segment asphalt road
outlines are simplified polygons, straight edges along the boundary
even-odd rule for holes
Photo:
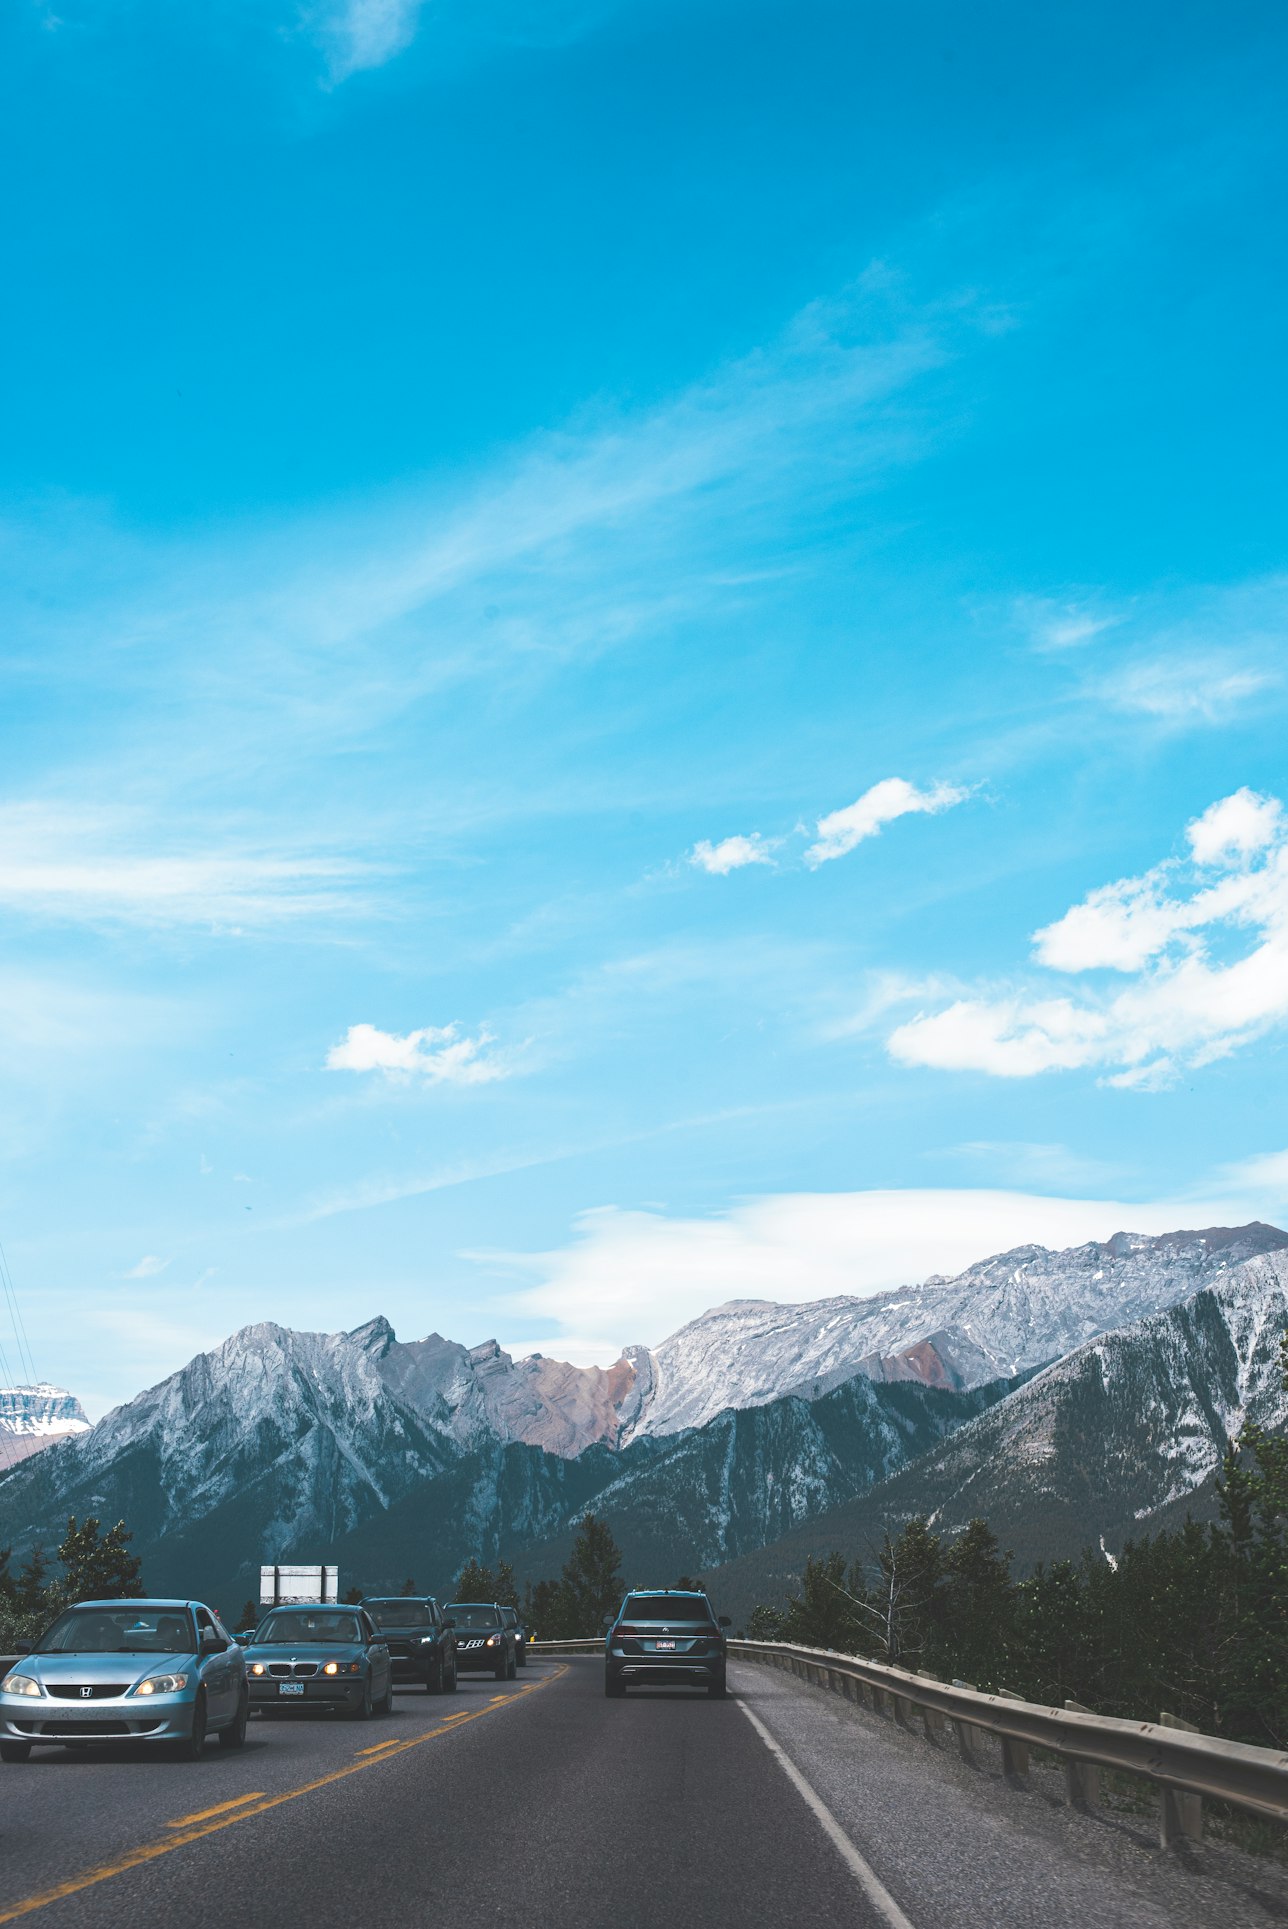
[[[658,1688],[608,1702],[596,1659],[534,1664],[511,1685],[470,1677],[455,1698],[400,1692],[392,1718],[361,1724],[298,1714],[253,1722],[245,1752],[210,1748],[200,1764],[51,1751],[0,1769],[0,1924],[36,1915],[52,1929],[181,1923],[194,1929],[384,1929],[384,1925],[504,1929],[678,1929],[808,1923],[811,1929],[954,1929],[977,1922],[1005,1929],[1188,1929],[1189,1924],[1238,1929],[1288,1921],[1288,1892],[1229,1861],[1180,1866],[1150,1847],[1148,1830],[1071,1817],[1039,1788],[1019,1791],[795,1679],[750,1665],[730,1669],[738,1694],[724,1703]]]

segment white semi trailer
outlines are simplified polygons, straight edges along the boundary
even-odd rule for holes
[[[297,1603],[338,1603],[338,1566],[326,1564],[261,1565],[260,1574],[260,1608]]]

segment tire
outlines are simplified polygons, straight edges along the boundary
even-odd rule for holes
[[[626,1693],[626,1682],[621,1678],[606,1673],[604,1693],[607,1698],[624,1698]]]
[[[385,1692],[381,1700],[374,1704],[375,1713],[380,1717],[389,1717],[393,1711],[393,1682],[392,1671],[390,1671],[387,1681]]]
[[[374,1710],[374,1705],[372,1697],[370,1675],[368,1674],[363,1683],[362,1694],[358,1705],[348,1711],[350,1719],[361,1721],[371,1720]]]
[[[493,1671],[496,1681],[504,1681],[509,1679],[509,1661],[507,1656],[503,1655],[496,1665]]]
[[[719,1677],[711,1680],[708,1685],[707,1692],[709,1698],[718,1699],[726,1698],[727,1693],[726,1676],[722,1673]]]
[[[513,1680],[517,1678],[517,1657],[512,1653],[508,1662],[506,1678],[509,1680]]]
[[[244,1689],[239,1699],[238,1710],[233,1722],[219,1732],[219,1742],[222,1747],[228,1749],[239,1749],[244,1746],[249,1715],[249,1703],[248,1694]]]
[[[12,1741],[0,1742],[0,1761],[14,1764],[27,1762],[32,1752],[32,1744],[28,1742]]]
[[[208,1714],[205,1690],[200,1689],[194,1703],[192,1725],[189,1734],[176,1744],[176,1753],[181,1760],[198,1761],[202,1759],[208,1726]]]
[[[453,1694],[457,1692],[458,1684],[458,1672],[454,1656],[451,1671],[450,1678],[447,1685],[446,1692]]]
[[[526,1669],[528,1662],[526,1643],[519,1651],[518,1656],[518,1666]]]

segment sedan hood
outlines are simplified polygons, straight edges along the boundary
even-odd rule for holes
[[[264,1663],[316,1662],[320,1666],[329,1660],[346,1663],[364,1658],[366,1651],[362,1645],[355,1643],[305,1643],[296,1644],[253,1644],[244,1651],[248,1665],[256,1661]]]
[[[151,1675],[184,1671],[194,1666],[195,1658],[191,1651],[166,1654],[137,1652],[35,1654],[18,1657],[10,1672],[27,1674],[43,1682],[72,1682],[82,1684],[134,1683]]]

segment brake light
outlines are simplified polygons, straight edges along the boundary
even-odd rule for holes
[[[614,1629],[614,1637],[620,1637],[631,1638],[638,1637],[640,1630],[631,1625],[621,1624]]]

